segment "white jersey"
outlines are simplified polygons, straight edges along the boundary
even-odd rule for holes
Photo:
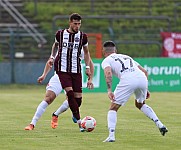
[[[102,63],[102,68],[104,69],[109,66],[111,67],[113,75],[114,75],[120,79],[120,81],[117,85],[115,90],[114,91],[115,99],[114,103],[118,104],[123,106],[129,99],[132,94],[134,93],[135,95],[135,99],[136,99],[138,103],[143,103],[143,102],[146,98],[148,82],[146,77],[145,75],[138,67],[139,64],[130,57],[126,55],[113,53],[104,59]]]
[[[102,64],[102,68],[104,69],[108,66],[110,66],[112,70],[113,75],[114,75],[120,79],[126,78],[145,77],[146,77],[144,73],[138,68],[139,63],[138,63],[131,58],[131,57],[126,55],[113,53],[113,54],[110,55],[103,60]]]

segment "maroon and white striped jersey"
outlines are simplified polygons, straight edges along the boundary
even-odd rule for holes
[[[70,33],[66,28],[65,30],[61,30],[57,31],[55,39],[55,41],[59,43],[59,47],[58,54],[56,57],[54,64],[54,67],[55,71],[67,72],[72,73],[81,73],[81,58],[80,60],[81,51],[82,47],[88,45],[88,41],[87,36],[86,34],[80,31],[76,33]]]

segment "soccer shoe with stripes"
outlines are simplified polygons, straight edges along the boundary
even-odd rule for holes
[[[107,139],[102,142],[115,142],[115,138],[111,137],[108,137]]]
[[[33,124],[29,124],[29,125],[25,127],[25,130],[33,130],[34,129],[34,125]]]
[[[54,114],[52,114],[51,126],[53,129],[57,128],[58,124],[58,116]]]
[[[159,128],[160,133],[164,136],[167,131],[168,133],[168,129],[164,126],[161,128]]]

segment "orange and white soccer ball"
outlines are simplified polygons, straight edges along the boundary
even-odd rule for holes
[[[81,124],[82,128],[83,128],[88,132],[90,132],[94,130],[96,126],[96,121],[93,117],[89,116],[87,116],[83,118],[81,122]]]

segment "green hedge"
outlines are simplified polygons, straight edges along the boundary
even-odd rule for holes
[[[28,16],[32,18],[39,23],[42,29],[47,34],[50,44],[53,40],[54,32],[52,25],[52,20],[55,15],[68,15],[73,12],[77,12],[83,15],[112,15],[116,14],[123,15],[136,15],[134,16],[143,15],[149,15],[158,16],[162,15],[167,16],[171,18],[171,25],[174,31],[181,31],[181,26],[176,26],[174,20],[174,9],[175,5],[179,0],[168,1],[162,0],[156,1],[152,1],[152,6],[150,10],[149,8],[148,1],[137,0],[113,1],[94,1],[94,7],[92,11],[91,6],[91,1],[76,1],[72,0],[64,1],[51,1],[45,2],[41,1],[37,1],[37,14],[38,15],[34,16],[34,3],[29,1],[25,3],[26,16]],[[103,19],[100,20],[96,19],[84,19],[81,29],[86,32],[99,32],[103,34],[103,40],[111,39],[116,41],[133,40],[139,40],[156,41],[161,42],[159,34],[160,31],[168,31],[168,22],[165,20],[144,20],[136,19],[132,20],[124,19],[115,20],[111,26],[109,20]],[[119,49],[129,49],[129,51],[124,51],[131,55],[136,57],[158,57],[160,53],[159,49],[154,45],[148,46],[147,50],[143,50],[137,54],[136,50],[144,49],[145,45],[140,46],[138,45],[126,45],[122,44]],[[56,21],[56,29],[61,28],[68,28],[68,18],[66,19]],[[177,23],[181,23],[181,19],[177,18]],[[112,28],[112,33],[107,29],[111,27]],[[50,45],[48,48],[51,49]],[[151,14],[149,13],[151,9]]]

